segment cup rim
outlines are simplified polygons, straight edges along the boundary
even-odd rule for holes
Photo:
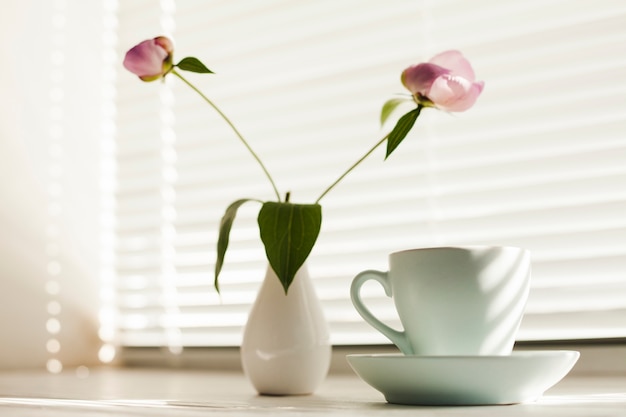
[[[505,245],[500,246],[498,245],[478,245],[450,245],[444,246],[422,247],[413,248],[396,251],[390,253],[389,256],[401,255],[404,254],[421,252],[432,251],[437,251],[453,249],[470,251],[475,250],[488,250],[492,249],[505,250],[513,250],[521,252],[531,252],[527,249],[522,247],[517,246]]]

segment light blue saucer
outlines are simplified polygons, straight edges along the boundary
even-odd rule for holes
[[[347,360],[360,378],[383,394],[389,403],[417,405],[483,405],[510,404],[534,401],[548,389],[561,380],[572,368],[580,356],[578,351],[519,351],[507,356],[407,356],[400,354],[347,355]]]

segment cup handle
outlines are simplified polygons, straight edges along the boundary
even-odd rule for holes
[[[388,277],[388,273],[374,270],[368,270],[360,273],[353,279],[350,291],[351,300],[354,306],[363,319],[388,338],[406,355],[411,355],[415,353],[404,331],[399,331],[392,328],[382,322],[372,314],[370,310],[365,306],[361,298],[360,293],[361,286],[367,281],[371,279],[380,283],[384,289],[385,293],[388,297],[392,297],[391,285]]]

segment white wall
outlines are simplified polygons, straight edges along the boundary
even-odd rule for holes
[[[66,367],[95,364],[100,341],[97,336],[98,322],[98,193],[99,167],[98,163],[100,98],[100,2],[16,0],[4,0],[0,17],[0,95],[0,268],[0,368],[45,367],[50,359],[57,359]],[[54,335],[45,328],[50,318],[60,321],[60,332]],[[61,344],[58,353],[47,351],[46,343],[54,337]],[[63,90],[63,99],[54,103],[50,94],[52,86]],[[57,104],[62,111],[54,121],[50,114],[51,104]],[[50,301],[60,303],[61,312],[47,311]],[[50,126],[62,127],[62,134],[52,138]],[[53,23],[54,17],[62,16],[65,9],[66,21]],[[56,52],[62,51],[62,56],[51,56]]]

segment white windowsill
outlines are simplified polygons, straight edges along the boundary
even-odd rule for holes
[[[331,374],[314,395],[280,397],[258,396],[240,371],[226,371],[136,368],[103,368],[92,370],[87,377],[80,377],[70,370],[54,375],[39,371],[0,372],[0,415],[50,417],[99,417],[105,415],[145,417],[174,416],[179,417],[217,415],[240,416],[327,416],[331,415],[344,416],[455,416],[508,417],[523,416],[612,417],[623,416],[626,409],[626,375],[570,375],[550,390],[536,402],[516,405],[477,407],[421,407],[393,405],[386,403],[382,395],[352,374]]]
[[[334,347],[330,375],[314,395],[283,397],[258,396],[240,369],[238,348],[186,349],[182,356],[163,355],[159,349],[132,349],[124,353],[126,363],[140,366],[114,366],[91,369],[86,376],[68,368],[57,376],[43,371],[0,371],[0,415],[50,417],[93,417],[107,415],[145,417],[174,416],[179,417],[212,415],[247,416],[281,415],[286,416],[306,415],[311,417],[332,415],[343,416],[452,416],[513,417],[517,416],[622,417],[626,414],[626,344],[612,344],[564,345],[527,345],[516,349],[567,349],[581,351],[580,360],[571,372],[536,402],[509,406],[467,407],[417,407],[386,404],[383,395],[360,380],[348,366],[344,355],[351,353],[395,352],[395,348],[388,346]]]

